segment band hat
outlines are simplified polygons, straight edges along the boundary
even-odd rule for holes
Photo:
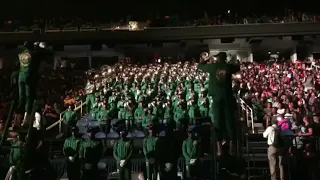
[[[214,57],[218,57],[224,59],[228,58],[227,57],[227,53],[225,52],[219,52],[218,54],[214,55]]]

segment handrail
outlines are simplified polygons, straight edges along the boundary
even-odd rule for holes
[[[46,128],[46,130],[50,130],[51,129],[57,125],[59,124],[59,133],[61,133],[61,129],[63,118],[63,114],[68,110],[66,110],[60,113],[60,115],[59,120],[55,122],[51,125]],[[81,117],[83,113],[83,107],[86,103],[85,101],[83,104],[83,101],[79,101],[73,106],[75,106],[74,111],[76,111],[80,109],[81,113]]]
[[[242,110],[246,111],[246,119],[247,125],[249,128],[251,124],[252,131],[254,133],[255,129],[254,131],[253,111],[252,109],[243,99],[239,98],[240,102],[240,103]],[[251,123],[250,125],[249,119],[249,115],[251,119]]]
[[[15,166],[11,166],[8,171],[7,176],[6,174],[5,180],[11,180],[14,172],[16,170]]]
[[[311,67],[316,69],[316,70],[320,69],[320,66],[318,65],[313,64],[315,63],[311,63]]]

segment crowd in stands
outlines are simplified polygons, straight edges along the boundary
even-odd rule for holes
[[[318,15],[311,14],[300,12],[294,12],[290,10],[286,10],[282,16],[277,15],[277,16],[271,14],[269,15],[256,15],[244,16],[240,14],[233,12],[228,11],[224,13],[217,15],[212,16],[205,13],[202,18],[185,20],[181,17],[177,16],[168,16],[160,17],[158,16],[152,19],[138,20],[139,24],[142,24],[145,28],[152,27],[165,27],[198,26],[216,25],[237,24],[277,23],[311,22],[318,22],[320,18]],[[127,27],[130,20],[131,21],[136,21],[130,18],[130,14],[128,17],[125,17],[117,22],[112,21],[100,20],[94,20],[94,21],[82,19],[75,19],[69,20],[65,18],[45,19],[38,19],[33,21],[25,22],[17,20],[11,20],[4,22],[3,31],[24,31],[36,29],[52,29],[59,28],[57,29],[68,28],[89,28],[87,27],[96,28],[108,28],[113,29],[117,27]]]
[[[241,75],[243,77],[252,77],[250,78],[242,78],[239,82],[240,91],[238,93],[245,99],[248,104],[252,105],[254,113],[254,119],[264,123],[267,128],[270,125],[271,119],[278,119],[283,131],[284,131],[290,135],[297,134],[301,136],[308,136],[319,135],[319,119],[320,104],[319,99],[319,73],[316,68],[312,68],[310,64],[300,62],[296,63],[285,63],[268,65],[260,64],[251,64],[242,68]],[[313,131],[303,128],[305,124],[313,124]],[[294,129],[294,132],[289,131]]]

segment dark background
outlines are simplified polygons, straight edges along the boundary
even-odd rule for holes
[[[24,20],[54,18],[62,17],[65,18],[78,18],[112,20],[117,20],[126,19],[130,14],[132,20],[144,20],[153,19],[157,17],[163,17],[167,15],[172,16],[179,15],[179,19],[192,19],[204,17],[204,12],[207,12],[208,16],[226,13],[229,9],[232,13],[237,12],[238,15],[244,16],[256,14],[257,16],[267,14],[281,15],[285,14],[285,8],[288,8],[294,11],[301,12],[310,12],[315,13],[320,10],[317,1],[313,0],[286,0],[282,1],[272,0],[267,1],[257,0],[246,0],[242,1],[236,0],[173,0],[130,0],[123,1],[117,0],[71,0],[5,0],[0,2],[0,20],[9,20],[7,19]]]

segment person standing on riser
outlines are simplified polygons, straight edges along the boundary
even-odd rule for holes
[[[88,81],[86,86],[85,91],[87,96],[86,97],[86,108],[87,112],[85,113],[90,113],[93,108],[93,107],[95,103],[95,86],[93,82],[92,81]]]
[[[25,115],[24,119],[26,120],[26,116],[31,114],[33,103],[33,102],[36,98],[36,85],[38,81],[39,78],[38,69],[40,62],[44,57],[46,53],[45,47],[46,47],[45,43],[41,42],[42,43],[36,43],[33,45],[27,42],[25,42],[23,47],[18,56],[20,67],[18,77],[18,85],[19,97],[18,112],[23,115],[24,113]]]
[[[233,96],[232,83],[232,74],[233,74],[241,70],[238,65],[230,64],[226,64],[227,54],[224,52],[220,52],[217,56],[217,63],[206,64],[208,59],[201,59],[197,69],[199,69],[206,73],[209,73],[209,94],[212,98],[211,111],[212,121],[216,135],[217,139],[217,155],[220,156],[222,155],[222,140],[229,141],[229,151],[232,155],[233,151],[233,144],[236,137],[236,122],[235,115],[237,106],[235,97]]]

